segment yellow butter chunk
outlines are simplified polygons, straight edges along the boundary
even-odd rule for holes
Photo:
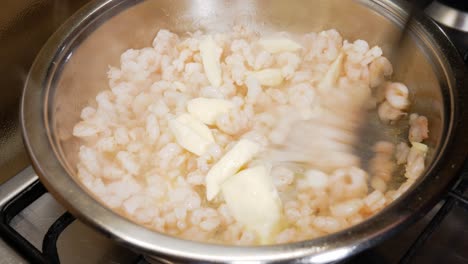
[[[424,171],[425,167],[425,160],[428,150],[428,146],[424,144],[416,142],[411,142],[412,146],[408,154],[406,167],[405,170],[405,177],[411,179],[415,179],[422,175]]]
[[[252,74],[259,82],[261,85],[266,86],[275,86],[280,85],[283,81],[282,71],[279,69],[265,69],[260,71],[254,72]]]
[[[234,107],[233,103],[227,100],[210,98],[203,98],[199,97],[201,98],[197,98],[190,100],[187,104],[187,109],[190,114],[195,117],[199,120],[208,125],[212,125],[216,123],[216,119],[219,115],[227,113]]]
[[[211,144],[215,142],[212,133],[208,127],[198,120],[187,114],[182,114],[176,118],[169,121],[169,127],[171,131],[174,135],[176,139],[177,143],[187,150],[199,156],[206,152],[208,148]]]
[[[331,65],[327,71],[324,77],[319,84],[318,87],[320,90],[325,91],[335,86],[341,73],[344,56],[345,55],[341,53],[335,60]]]
[[[293,52],[298,50],[302,48],[302,46],[296,42],[292,40],[285,38],[264,38],[259,40],[259,44],[262,48],[271,53],[288,52]]]
[[[206,76],[210,83],[214,87],[219,87],[222,82],[222,73],[221,69],[220,58],[222,51],[222,49],[217,45],[212,36],[208,36],[201,41],[199,46],[201,58],[202,58],[202,62]]]
[[[422,143],[415,142],[411,142],[412,148],[416,149],[415,150],[420,152],[425,156],[428,150],[428,146]]]
[[[222,193],[229,209],[235,219],[239,222],[243,224],[249,229],[255,231],[260,238],[262,244],[269,242],[272,234],[278,225],[281,215],[281,202],[270,175],[268,174],[268,170],[263,166],[254,167],[246,169],[232,176],[223,183],[222,188]]]
[[[206,177],[206,191],[207,199],[211,200],[217,195],[220,190],[221,186],[226,179],[231,176],[238,172],[240,168],[253,158],[260,150],[260,146],[256,143],[252,141],[245,139],[241,139],[237,144],[223,156],[209,171]]]

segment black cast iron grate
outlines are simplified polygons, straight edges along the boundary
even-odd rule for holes
[[[57,251],[57,240],[62,233],[75,219],[70,213],[66,212],[55,221],[49,228],[43,239],[42,250],[38,249],[14,229],[10,225],[11,220],[22,211],[40,197],[47,192],[43,185],[38,181],[10,200],[4,207],[0,214],[0,235],[7,243],[26,259],[32,263],[56,264],[60,263],[59,254]],[[426,226],[408,249],[398,263],[405,264],[410,263],[415,253],[428,239],[441,223],[442,221],[455,206],[458,206],[468,210],[468,198],[463,195],[468,186],[468,162],[466,162],[459,180],[452,189],[444,200],[443,204],[436,214]],[[142,264],[147,263],[143,257],[139,257],[136,264]]]
[[[43,239],[42,251],[38,249],[12,227],[10,225],[11,220],[22,211],[47,192],[43,185],[38,181],[29,187],[9,201],[0,212],[0,234],[2,238],[22,256],[32,263],[44,264],[53,263],[60,263],[57,250],[57,240],[61,233],[69,224],[73,222],[75,218],[71,214],[67,212],[58,218],[49,228]]]

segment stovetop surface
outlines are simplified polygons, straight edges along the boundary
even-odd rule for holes
[[[72,14],[90,0],[19,0],[15,1],[4,1],[0,10],[0,183],[0,195],[7,180],[19,173],[26,178],[35,177],[24,149],[18,124],[19,116],[19,99],[25,78],[35,56],[50,35]],[[37,184],[9,207],[10,211],[2,213],[2,221],[7,222],[10,228],[36,249],[36,253],[18,253],[5,242],[9,239],[5,237],[0,239],[0,264],[21,263],[29,263],[37,253],[52,261],[59,259],[61,263],[145,263],[140,255],[120,246],[74,218],[46,192],[42,185]],[[345,261],[347,263],[468,263],[468,206],[457,198],[455,193],[443,200],[419,221],[404,231],[375,247]],[[468,36],[447,28],[448,33],[463,53],[468,49]],[[458,190],[461,195],[468,196],[467,183],[468,167],[462,177],[466,180],[461,183]],[[36,196],[38,199],[26,198]]]

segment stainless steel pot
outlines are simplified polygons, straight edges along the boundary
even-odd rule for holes
[[[50,192],[80,219],[118,241],[152,258],[181,261],[226,262],[248,261],[277,262],[292,260],[299,262],[322,263],[339,259],[361,251],[397,232],[422,215],[438,201],[456,177],[458,169],[466,156],[468,147],[467,83],[464,65],[456,50],[439,27],[423,15],[418,14],[410,29],[411,37],[406,40],[402,55],[403,61],[396,70],[395,78],[404,82],[412,89],[413,110],[429,117],[431,134],[428,143],[431,147],[430,163],[424,175],[406,194],[380,213],[358,225],[335,234],[314,240],[273,246],[251,247],[221,246],[187,241],[150,231],[125,219],[100,204],[74,180],[77,141],[71,135],[72,127],[79,119],[80,109],[107,85],[105,73],[109,64],[117,64],[121,52],[128,48],[148,45],[159,28],[167,28],[178,33],[202,29],[208,31],[228,31],[235,23],[246,24],[259,30],[267,28],[297,32],[307,32],[336,27],[347,39],[361,38],[381,46],[386,53],[391,51],[407,13],[404,3],[384,0],[366,1],[337,0],[247,1],[186,0],[174,1],[167,0],[151,1],[123,0],[119,1],[105,0],[91,3],[79,11],[51,37],[38,56],[30,72],[23,96],[21,114],[24,139],[36,171]]]

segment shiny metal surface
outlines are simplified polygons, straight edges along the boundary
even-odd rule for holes
[[[426,13],[435,20],[440,23],[444,25],[461,31],[468,32],[468,13],[454,8],[446,5],[437,1],[432,2],[426,10]]]
[[[70,264],[113,263],[117,264],[136,263],[139,257],[138,254],[120,245],[107,237],[103,236],[90,227],[79,221],[74,221],[61,235],[57,243],[58,250],[61,263]]]
[[[23,237],[38,249],[41,249],[43,245],[43,240],[49,227],[53,224],[55,220],[61,216],[66,210],[53,199],[51,195],[46,193],[22,211],[12,219],[10,226],[18,232]]]
[[[2,256],[2,258],[0,258],[0,264],[27,264],[28,262],[7,245],[3,240],[0,240],[0,256]]]
[[[466,156],[468,117],[462,103],[467,97],[465,68],[455,49],[436,25],[426,17],[417,14],[417,21],[411,28],[412,38],[407,40],[405,58],[408,63],[397,69],[396,79],[406,82],[418,96],[413,109],[428,116],[432,124],[430,144],[433,149],[431,166],[418,184],[407,194],[381,213],[357,226],[320,239],[284,245],[257,247],[241,247],[213,245],[186,241],[152,232],[121,217],[104,207],[83,190],[73,179],[73,149],[77,146],[71,136],[71,127],[78,119],[78,113],[84,103],[106,85],[105,73],[108,64],[115,64],[121,52],[130,47],[141,47],[149,42],[158,28],[168,28],[179,33],[201,28],[208,31],[229,29],[235,23],[245,23],[260,30],[270,27],[297,32],[312,31],[333,27],[338,28],[346,38],[353,39],[360,37],[368,40],[372,44],[380,44],[386,52],[391,50],[392,37],[405,19],[405,10],[402,3],[389,1],[340,1],[336,0],[296,1],[255,1],[248,4],[244,1],[114,1],[109,0],[92,3],[78,13],[50,39],[36,60],[28,79],[22,102],[22,125],[27,146],[36,170],[44,184],[61,203],[86,223],[95,227],[107,235],[140,252],[173,260],[224,261],[279,261],[292,260],[322,263],[357,253],[371,246],[403,228],[434,205],[441,195],[453,181],[455,174]]]
[[[0,185],[30,164],[23,145],[19,123],[19,113],[21,92],[29,70],[35,57],[50,35],[72,14],[81,6],[91,0],[16,0],[12,1],[2,1],[0,12],[0,56],[1,60],[0,67]]]
[[[6,203],[30,186],[38,180],[38,178],[31,166],[29,166],[14,177],[9,180],[5,183],[1,185],[0,192],[0,209],[4,207]]]
[[[6,204],[14,197],[36,182],[38,178],[32,168],[30,166],[23,170],[17,175],[6,182],[0,186],[0,210],[3,210]],[[6,244],[0,237],[0,255],[3,258],[0,258],[0,264],[21,263],[27,263],[25,260]]]

